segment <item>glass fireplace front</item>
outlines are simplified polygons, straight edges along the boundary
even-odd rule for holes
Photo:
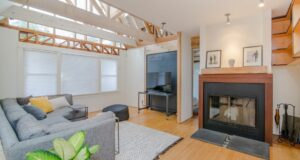
[[[209,119],[212,120],[223,122],[235,125],[239,125],[251,127],[256,127],[256,100],[255,98],[245,97],[223,96],[209,96]]]

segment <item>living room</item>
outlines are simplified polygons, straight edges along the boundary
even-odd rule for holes
[[[217,0],[184,1],[175,3],[169,0],[165,2],[157,1],[77,0],[0,0],[0,88],[0,159],[11,160],[23,159],[60,160],[68,159],[135,160],[170,159],[174,160],[215,159],[299,159],[300,155],[300,98],[300,76],[299,34],[300,0],[227,0],[221,2]]]

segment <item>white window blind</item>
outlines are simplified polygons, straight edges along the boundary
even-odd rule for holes
[[[46,95],[56,94],[57,92],[57,55],[53,53],[40,51],[33,51],[25,50],[24,55],[24,93],[26,96],[31,95],[37,96]]]
[[[101,62],[101,91],[103,92],[107,92],[116,91],[118,86],[117,79],[117,62],[116,60],[102,59]]]
[[[62,57],[61,79],[61,92],[64,93],[69,93],[74,95],[89,94],[99,93],[98,87],[99,88],[98,82],[99,84],[99,68],[98,64],[99,60],[96,58],[91,57],[74,55],[68,54],[64,54]]]

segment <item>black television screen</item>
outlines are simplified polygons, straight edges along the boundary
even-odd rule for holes
[[[147,90],[155,90],[165,92],[171,92],[171,83],[172,81],[171,72],[163,72],[159,73],[157,72],[147,73]]]
[[[172,76],[171,78],[171,72],[160,72],[162,73],[158,73],[158,83],[157,81],[158,84],[156,85],[161,86],[170,85],[171,84],[171,80]]]
[[[147,88],[148,90],[151,89],[155,89],[153,88],[157,87],[158,81],[157,83],[158,79],[158,73],[148,73],[147,76]]]

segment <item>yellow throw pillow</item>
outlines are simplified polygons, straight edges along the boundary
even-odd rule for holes
[[[30,102],[32,106],[35,106],[39,108],[45,112],[46,113],[52,112],[53,111],[53,107],[51,103],[49,101],[47,97],[39,97],[35,98],[30,98]]]

